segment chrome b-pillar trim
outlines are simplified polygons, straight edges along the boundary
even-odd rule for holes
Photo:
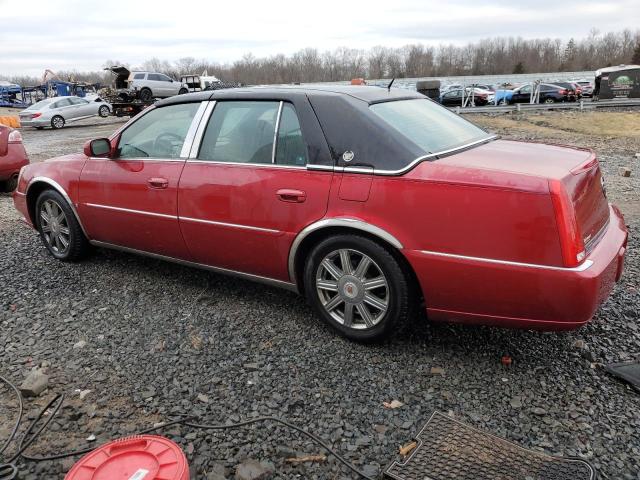
[[[304,239],[311,233],[324,228],[331,227],[347,227],[363,231],[371,234],[387,242],[398,249],[402,249],[403,245],[398,239],[384,229],[368,223],[362,220],[351,218],[332,218],[321,220],[309,225],[300,232],[293,241],[288,258],[288,265],[290,281],[297,285],[297,281],[295,271],[295,262],[297,251]]]

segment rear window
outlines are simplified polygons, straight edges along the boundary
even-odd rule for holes
[[[491,137],[488,133],[445,108],[438,105],[426,99],[410,99],[373,104],[370,109],[392,127],[399,131],[402,135],[428,153],[437,153]]]
[[[26,110],[37,110],[42,109],[53,103],[54,99],[47,99],[40,101],[26,108]]]

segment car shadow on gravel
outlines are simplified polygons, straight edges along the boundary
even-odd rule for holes
[[[317,329],[325,335],[338,337],[348,344],[358,345],[340,337],[338,333],[320,319],[307,304],[303,296],[278,288],[247,280],[132,254],[111,250],[97,249],[88,261],[109,268],[116,269],[119,275],[126,269],[127,274],[145,277],[149,283],[165,282],[168,277],[176,278],[187,292],[199,292],[193,303],[193,309],[203,313],[202,318],[206,320],[206,311],[215,310],[220,297],[227,299],[242,299],[261,298],[260,302],[272,312],[282,308],[294,313],[288,321],[304,322],[304,328]],[[402,332],[377,345],[362,344],[363,348],[394,351],[410,347],[452,352],[471,360],[480,350],[485,357],[488,351],[499,361],[502,355],[535,357],[535,352],[544,351],[550,347],[560,349],[567,346],[572,332],[546,332],[508,329],[498,327],[450,324],[430,322],[424,313],[420,313]]]

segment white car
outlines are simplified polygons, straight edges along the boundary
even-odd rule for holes
[[[59,129],[63,127],[68,123],[88,118],[93,116],[108,117],[111,113],[111,106],[98,97],[92,100],[73,96],[61,96],[55,97],[47,98],[36,103],[19,113],[20,122],[21,126],[32,126],[38,129],[50,126],[54,129]]]
[[[150,102],[155,98],[164,98],[189,92],[189,88],[187,84],[177,81],[166,75],[161,73],[144,71],[129,71],[125,66],[114,66],[104,69],[110,71],[116,75],[115,84],[116,90],[122,98],[129,97],[137,98],[146,103]]]

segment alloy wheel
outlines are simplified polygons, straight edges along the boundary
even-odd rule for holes
[[[345,327],[362,330],[372,328],[382,320],[388,309],[390,296],[389,285],[382,269],[368,256],[361,252],[351,249],[341,249],[333,251],[324,257],[317,269],[315,283],[317,293],[323,307],[332,318]]]
[[[60,255],[64,255],[70,247],[70,231],[67,217],[60,205],[51,199],[48,199],[42,203],[40,210],[40,226],[45,240],[53,252]]]
[[[58,116],[57,116],[52,119],[52,126],[53,124],[54,128],[59,129],[63,127],[64,125],[64,120],[62,117]]]

